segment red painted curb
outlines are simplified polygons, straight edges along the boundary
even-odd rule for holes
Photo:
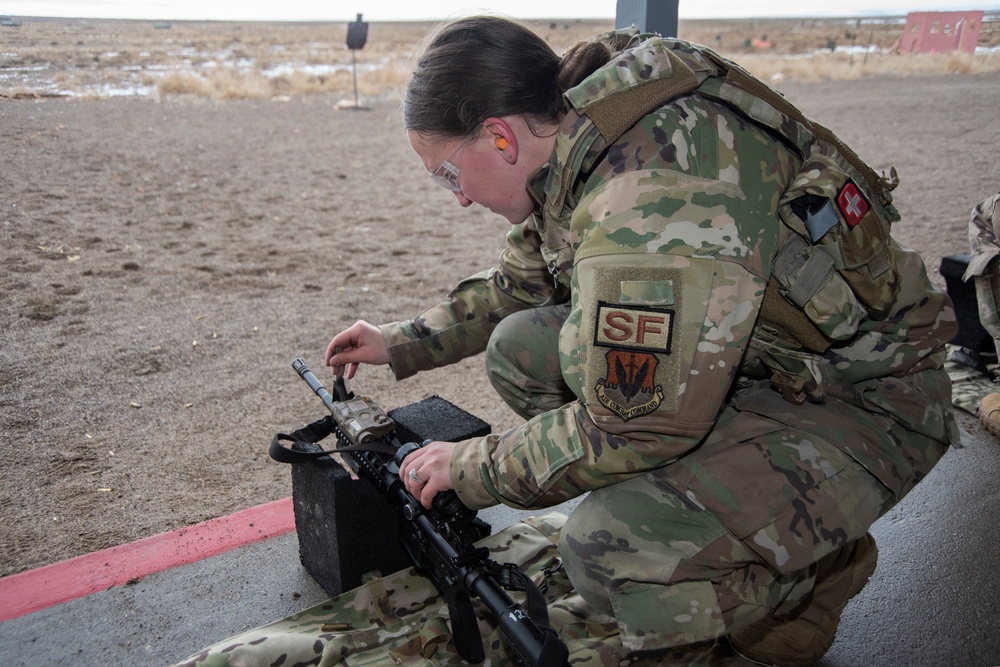
[[[0,579],[0,622],[8,620],[138,579],[154,573],[207,558],[234,548],[290,532],[295,530],[292,498],[288,497],[229,515],[64,561]]]

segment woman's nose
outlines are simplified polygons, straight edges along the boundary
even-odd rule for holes
[[[465,196],[460,190],[454,193],[454,194],[458,202],[463,208],[468,207],[473,204],[473,201]]]

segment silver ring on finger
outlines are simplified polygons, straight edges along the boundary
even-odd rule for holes
[[[416,468],[411,468],[408,475],[409,479],[421,485],[425,483],[419,476]]]

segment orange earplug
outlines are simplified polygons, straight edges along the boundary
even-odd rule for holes
[[[497,137],[494,142],[499,150],[504,150],[507,146],[508,142],[504,137]]]

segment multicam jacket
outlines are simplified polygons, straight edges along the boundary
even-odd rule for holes
[[[567,111],[549,161],[528,184],[539,208],[533,218],[512,228],[498,266],[465,280],[442,302],[413,320],[381,326],[397,379],[482,352],[496,323],[513,311],[568,301],[571,311],[560,333],[560,360],[564,378],[578,399],[506,433],[458,443],[452,459],[452,480],[463,502],[476,509],[500,502],[521,507],[544,507],[673,461],[699,444],[737,383],[770,377],[791,402],[822,401],[824,387],[917,373],[943,364],[943,345],[956,331],[948,296],[930,285],[920,258],[888,237],[888,222],[898,219],[889,194],[894,182],[877,176],[822,127],[811,123],[770,89],[710,51],[680,41],[620,32],[609,35],[621,49],[615,58],[565,95]],[[865,405],[941,442],[957,440],[947,405],[931,399],[904,406],[876,399]],[[890,455],[872,458],[872,469],[894,464]]]

